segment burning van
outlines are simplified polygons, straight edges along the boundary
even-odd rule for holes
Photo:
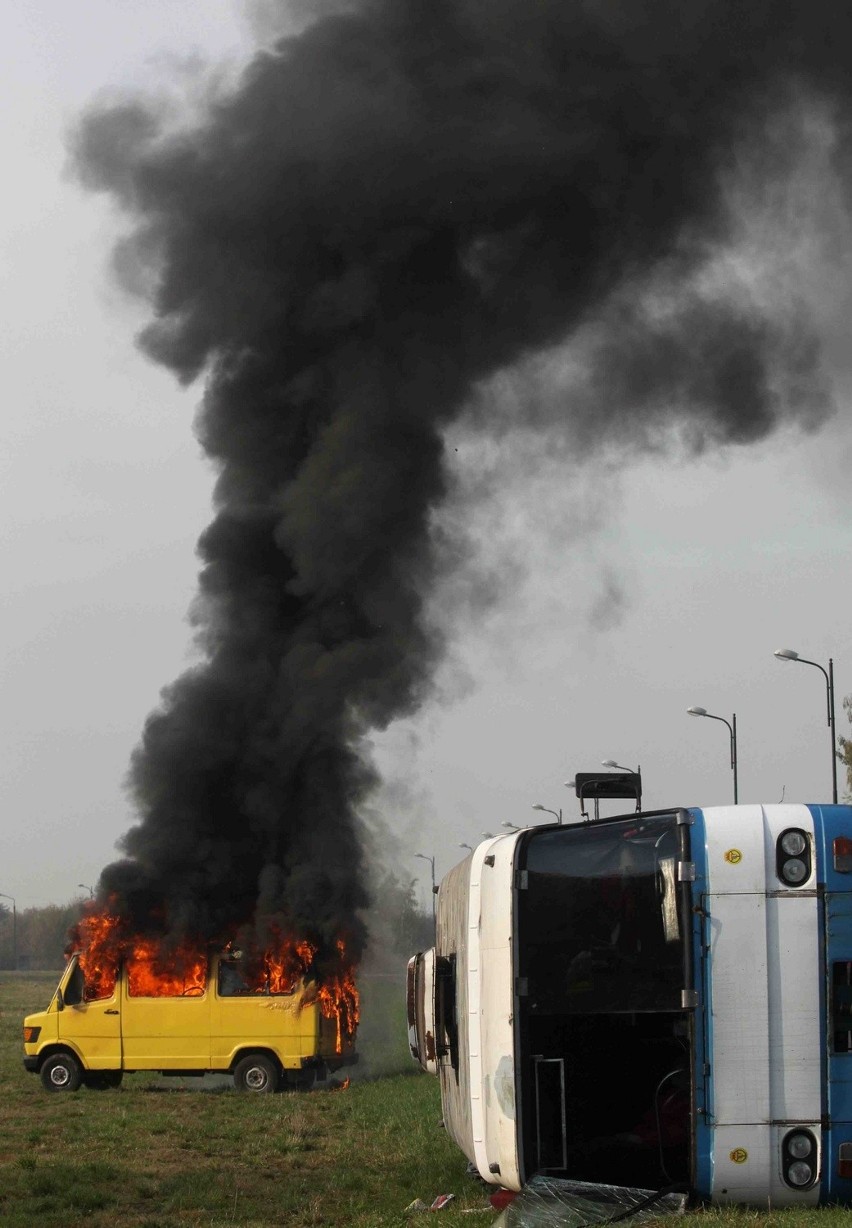
[[[134,952],[111,969],[89,963],[85,951],[72,956],[47,1009],[24,1020],[24,1064],[49,1091],[73,1091],[80,1087],[103,1088],[119,1086],[125,1072],[154,1071],[169,1076],[200,1076],[206,1073],[232,1074],[237,1090],[268,1093],[288,1088],[307,1088],[319,1077],[355,1062],[354,1035],[357,1022],[357,990],[349,977],[329,987],[282,970],[270,957],[252,960],[232,949],[180,962],[170,971],[155,962],[145,944],[138,944]]]
[[[489,839],[446,875],[439,888],[435,948],[409,961],[408,1020],[412,1057],[440,1079],[445,1127],[485,1181],[518,1191],[534,1178],[659,1190],[675,1188],[707,1201],[782,1206],[852,1203],[852,806],[788,805],[687,808],[532,828]]]

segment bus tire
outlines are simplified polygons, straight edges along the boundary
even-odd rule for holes
[[[264,1093],[274,1093],[279,1089],[281,1081],[281,1072],[270,1058],[262,1054],[250,1054],[243,1058],[236,1064],[233,1074],[235,1087],[239,1092]]]
[[[79,1089],[83,1078],[83,1070],[75,1056],[66,1050],[48,1055],[40,1069],[40,1076],[43,1087],[49,1092],[75,1091]]]

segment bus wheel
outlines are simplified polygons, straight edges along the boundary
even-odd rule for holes
[[[239,1061],[234,1069],[234,1081],[236,1089],[241,1092],[266,1093],[273,1093],[277,1091],[280,1085],[280,1073],[276,1066],[271,1059],[261,1054],[247,1055]]]
[[[83,1076],[83,1071],[77,1059],[70,1052],[59,1052],[51,1055],[45,1060],[40,1069],[40,1075],[42,1083],[45,1089],[52,1092],[69,1091],[75,1091],[79,1089]]]

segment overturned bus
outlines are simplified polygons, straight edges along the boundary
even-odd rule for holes
[[[414,1058],[440,1078],[445,1126],[484,1180],[517,1191],[535,1175],[650,1189],[676,1186],[705,1201],[790,1206],[852,1201],[852,808],[847,806],[745,805],[671,810],[523,830],[487,840],[444,877],[439,889],[435,948],[412,958],[408,971],[408,1038]]]

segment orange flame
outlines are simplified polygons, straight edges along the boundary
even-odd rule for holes
[[[91,904],[71,934],[70,950],[77,951],[88,1000],[112,996],[122,960],[127,963],[129,992],[133,996],[158,997],[202,994],[205,989],[208,973],[208,957],[191,944],[171,948],[158,940],[130,933],[122,918],[107,909],[101,911]],[[359,994],[343,940],[337,941],[337,967],[321,977],[314,965],[318,947],[308,939],[292,939],[278,936],[274,947],[253,955],[247,962],[251,970],[248,991],[275,995],[292,993],[300,982],[308,982],[306,1001],[319,1001],[322,1016],[335,1022],[335,1052],[352,1042],[359,1022]]]
[[[338,940],[337,945],[340,964],[340,969],[317,988],[323,1016],[336,1021],[336,1036],[335,1047],[337,1054],[342,1052],[344,1042],[349,1042],[353,1038],[358,1025],[360,1000],[351,966],[346,963],[345,945],[342,940]]]

